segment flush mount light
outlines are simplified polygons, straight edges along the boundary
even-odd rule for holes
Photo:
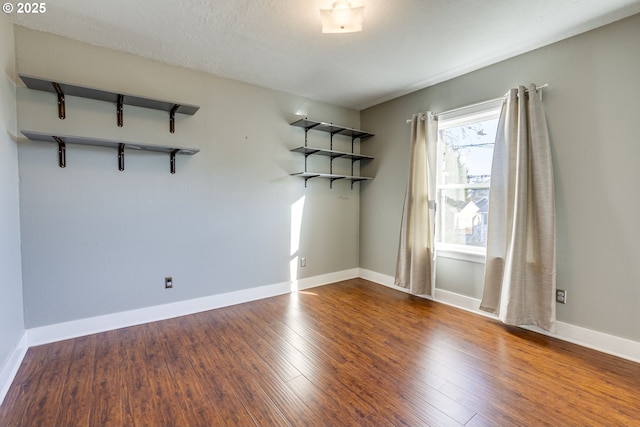
[[[337,0],[332,5],[332,9],[320,9],[321,15],[323,33],[345,33],[362,31],[362,27],[364,6],[358,7],[352,7],[348,0]]]

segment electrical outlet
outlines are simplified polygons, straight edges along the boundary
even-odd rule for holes
[[[173,286],[173,280],[172,276],[168,276],[166,277],[165,278],[165,288],[172,288]]]
[[[306,257],[301,257],[300,260],[300,267],[306,267]]]
[[[567,295],[567,291],[565,290],[557,289],[556,292],[556,302],[564,304],[566,304]]]

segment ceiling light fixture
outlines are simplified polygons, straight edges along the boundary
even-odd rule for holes
[[[332,5],[332,9],[320,9],[321,15],[323,33],[345,33],[362,31],[363,16],[364,10],[364,6],[358,7],[352,7],[348,0],[337,0]]]

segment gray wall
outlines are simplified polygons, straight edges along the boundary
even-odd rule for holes
[[[16,131],[15,70],[14,39],[13,27],[7,16],[3,12],[0,16],[0,57],[2,73],[0,85],[0,249],[0,373],[11,356],[24,332],[21,270],[18,165],[18,149],[14,139]]]
[[[359,186],[351,191],[347,182],[336,182],[330,191],[328,181],[311,181],[305,190],[304,180],[288,175],[303,168],[304,158],[288,151],[304,143],[304,130],[288,126],[298,112],[313,118],[359,128],[359,112],[176,67],[16,26],[16,51],[18,72],[143,96],[201,105],[195,117],[178,115],[175,135],[168,132],[168,113],[125,106],[123,129],[117,127],[114,104],[67,96],[67,120],[58,120],[54,94],[17,88],[19,129],[199,148],[201,152],[192,157],[178,157],[176,175],[170,175],[168,155],[127,151],[125,172],[118,171],[115,150],[68,145],[66,169],[57,166],[57,147],[52,144],[24,141],[19,146],[21,219],[24,275],[25,321],[27,328],[289,281],[289,260],[298,255],[307,257],[307,267],[299,270],[299,279],[358,267]],[[305,195],[299,251],[291,254],[291,206]],[[164,290],[164,276],[174,276],[174,289]],[[328,144],[328,134],[316,144]]]
[[[361,115],[362,127],[377,135],[362,151],[377,157],[362,172],[376,174],[376,180],[363,185],[361,192],[361,240],[360,267],[389,275],[394,274],[400,220],[407,173],[409,128],[405,121],[414,113],[428,110],[441,111],[493,98],[520,84],[549,82],[550,88],[544,90],[544,104],[550,130],[556,184],[558,273],[557,286],[568,291],[568,305],[558,305],[558,320],[640,342],[640,223],[639,219],[640,150],[638,120],[640,116],[640,49],[640,14],[632,17],[365,110]],[[480,297],[483,265],[441,258],[437,265],[439,276],[437,287],[474,297]]]

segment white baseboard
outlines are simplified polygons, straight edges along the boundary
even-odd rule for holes
[[[22,336],[13,352],[7,361],[5,366],[0,367],[0,405],[2,404],[23,360],[28,348],[27,335],[25,331]]]
[[[200,298],[73,321],[33,328],[26,331],[10,360],[0,374],[0,397],[4,398],[25,354],[28,347],[145,323],[162,320],[256,300],[288,293],[295,289],[301,290],[358,277],[401,291],[408,292],[403,288],[395,286],[393,277],[365,269],[357,268],[298,280],[293,282],[285,282]],[[560,339],[640,363],[640,342],[630,340],[557,321],[558,335],[553,335],[536,328],[527,328],[533,331],[543,333]],[[440,289],[436,289],[435,301],[446,304],[485,316],[495,318],[495,316],[479,310],[480,300]]]
[[[537,327],[533,326],[525,328],[533,331],[579,345],[635,362],[640,363],[640,342],[635,341],[600,332],[574,325],[562,322],[557,322],[557,335],[552,334]]]
[[[536,327],[523,327],[523,328],[605,353],[640,363],[640,342],[635,341],[596,331],[563,322],[557,321],[557,334],[553,334]],[[433,300],[484,316],[496,319],[492,314],[479,310],[481,300],[440,289],[436,289],[435,296]],[[406,289],[395,286],[393,277],[365,269],[360,269],[359,277],[407,293]]]
[[[291,282],[285,282],[183,301],[116,313],[27,329],[28,345],[34,346],[126,327],[187,315],[288,293],[294,290],[300,290],[358,277],[359,269],[356,268],[302,279]]]
[[[408,293],[408,290],[404,288],[396,286],[394,283],[395,281],[394,277],[366,269],[360,268],[359,271],[359,277],[385,286],[393,288],[400,291]]]

